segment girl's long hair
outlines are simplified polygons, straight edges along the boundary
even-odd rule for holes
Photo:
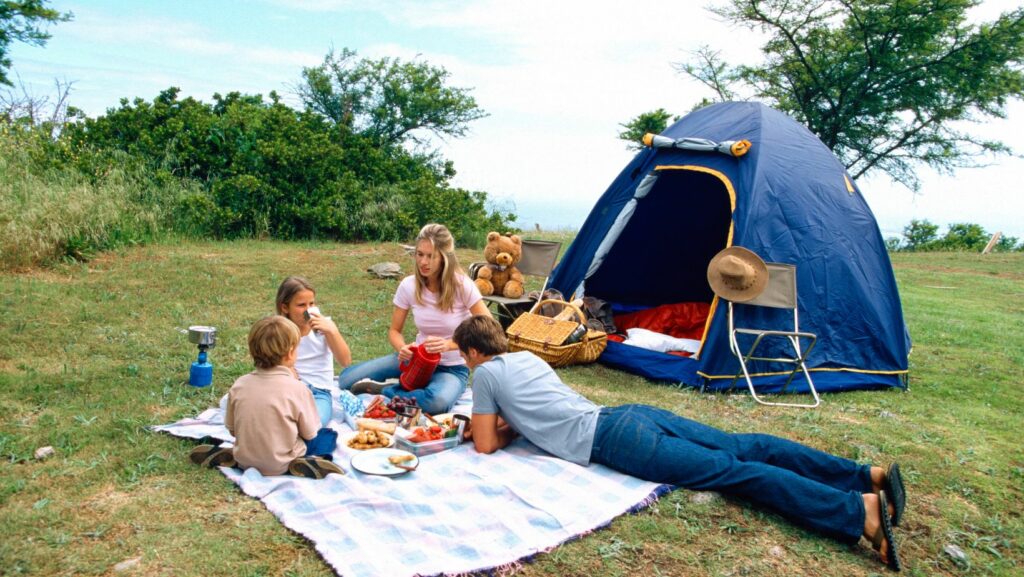
[[[288,276],[281,284],[278,289],[275,301],[276,314],[282,314],[282,307],[290,303],[295,294],[303,290],[308,290],[314,293],[316,292],[308,280],[300,276]]]
[[[463,273],[455,253],[455,243],[450,231],[442,224],[427,224],[420,231],[415,242],[417,246],[421,241],[426,240],[430,242],[435,252],[440,253],[442,258],[442,269],[440,275],[440,291],[438,297],[438,306],[440,310],[447,312],[453,310],[457,296],[461,296],[462,284],[458,280],[456,275]],[[416,280],[415,295],[417,303],[423,305],[422,292],[427,286],[427,279],[420,272],[418,266],[414,266]]]

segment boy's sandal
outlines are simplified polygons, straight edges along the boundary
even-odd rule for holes
[[[872,538],[872,544],[874,549],[879,552],[883,562],[891,569],[897,572],[901,571],[902,565],[899,559],[898,551],[893,532],[891,521],[888,512],[888,503],[885,491],[883,490],[878,493],[879,505],[880,528]],[[887,545],[887,551],[883,552],[882,549],[883,545]]]
[[[231,448],[222,448],[218,445],[206,444],[200,445],[196,447],[190,452],[189,459],[193,463],[203,467],[234,467],[236,464]]]
[[[200,444],[207,444],[215,446],[220,446],[223,442],[223,440],[217,438],[212,436],[207,435],[207,436],[202,437],[199,441]]]
[[[322,479],[332,473],[342,475],[346,474],[345,470],[331,461],[320,457],[300,457],[293,460],[289,465],[288,471],[292,476],[315,479]]]
[[[898,463],[893,462],[889,467],[886,473],[884,485],[884,490],[887,496],[891,501],[894,508],[894,512],[890,519],[893,526],[900,526],[906,504],[906,493],[905,488]]]

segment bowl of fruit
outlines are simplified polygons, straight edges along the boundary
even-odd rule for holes
[[[380,396],[375,396],[365,409],[363,416],[366,418],[376,419],[384,421],[413,421],[419,416],[419,409],[415,398],[394,397],[390,399]]]
[[[364,411],[363,417],[388,421],[394,421],[398,414],[389,406],[386,398],[381,396],[375,396],[366,407]]]

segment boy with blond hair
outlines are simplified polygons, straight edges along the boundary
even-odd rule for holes
[[[300,336],[294,323],[282,316],[275,315],[258,320],[249,331],[248,344],[255,366],[254,371],[237,379],[229,391],[224,423],[236,440],[234,449],[202,444],[191,452],[190,459],[199,465],[254,467],[264,475],[279,475],[287,473],[300,477],[321,478],[330,473],[345,474],[344,470],[329,460],[336,445],[337,433],[329,428],[320,429],[320,421],[312,393],[297,377],[294,368]]]

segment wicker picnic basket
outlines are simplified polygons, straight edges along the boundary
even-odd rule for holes
[[[531,351],[554,367],[594,362],[604,350],[607,344],[607,334],[601,331],[588,329],[579,341],[568,344],[562,344],[581,324],[585,325],[586,319],[581,310],[573,304],[558,300],[546,299],[534,306],[533,310],[540,310],[541,306],[551,303],[569,308],[574,314],[577,320],[561,320],[540,315],[533,312],[522,313],[508,328],[507,333],[510,351]]]

